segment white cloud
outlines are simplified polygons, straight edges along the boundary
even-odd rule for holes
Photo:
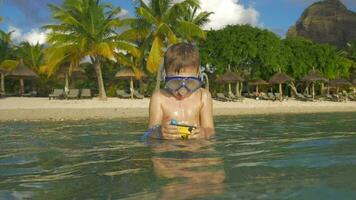
[[[50,32],[46,31],[41,31],[37,29],[32,29],[31,31],[23,35],[24,40],[29,42],[30,44],[34,45],[38,43],[40,44],[44,44],[46,42],[47,34]]]
[[[210,16],[210,22],[205,25],[203,29],[214,29],[214,30],[223,28],[228,25],[241,24],[250,24],[254,26],[263,26],[259,21],[259,12],[251,6],[249,7],[245,7],[237,0],[200,0],[201,11],[215,12]],[[174,0],[175,4],[184,0]],[[150,0],[142,0],[147,4]]]
[[[210,17],[210,22],[205,25],[204,29],[220,29],[228,25],[241,24],[250,24],[255,26],[259,25],[259,12],[252,7],[247,8],[240,4],[238,0],[200,0],[201,4],[201,11],[215,12]]]
[[[129,16],[129,11],[125,9],[121,9],[121,11],[118,15],[119,18],[125,18]]]
[[[47,36],[49,32],[50,31],[41,31],[38,29],[33,29],[29,32],[25,33],[19,28],[13,26],[9,26],[8,30],[12,32],[11,36],[13,40],[14,41],[18,43],[26,41],[33,45],[38,44],[36,43],[43,44],[47,41],[46,40]]]

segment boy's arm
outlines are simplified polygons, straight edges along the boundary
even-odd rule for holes
[[[160,91],[155,91],[152,95],[150,100],[149,109],[149,128],[152,128],[158,125],[161,125],[163,116],[163,113],[161,105],[161,96]]]
[[[201,128],[202,133],[204,134],[205,138],[208,138],[214,135],[215,134],[213,118],[213,105],[211,95],[209,91],[204,89],[202,91],[202,107],[200,112]]]

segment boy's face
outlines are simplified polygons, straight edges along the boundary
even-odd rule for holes
[[[170,89],[170,91],[175,98],[179,100],[182,100],[190,96],[196,89],[200,88],[201,84],[198,77],[198,73],[196,68],[191,67],[189,68],[183,68],[179,73],[173,72],[171,71],[167,72],[167,78],[174,77],[173,79],[167,82],[166,80],[166,86],[169,88],[178,88],[176,89]],[[172,87],[168,86],[172,85]]]

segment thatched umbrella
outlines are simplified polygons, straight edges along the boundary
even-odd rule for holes
[[[61,79],[65,80],[65,88],[64,88],[66,95],[69,91],[69,79],[71,78],[84,80],[88,78],[85,73],[85,72],[82,68],[76,67],[69,72],[69,67],[64,67],[64,65],[63,65],[60,70],[60,74],[57,76],[60,80]]]
[[[130,81],[130,94],[132,99],[133,99],[133,95],[134,89],[133,80],[134,78],[139,79],[141,79],[148,76],[142,71],[138,69],[136,73],[130,68],[124,68],[122,69],[116,73],[115,77],[117,78],[124,79],[129,79]]]
[[[266,81],[262,79],[259,79],[251,81],[247,84],[251,85],[255,85],[256,87],[256,93],[259,93],[259,85],[268,85],[268,81],[267,83]]]
[[[231,83],[233,83],[237,82],[236,91],[236,95],[240,96],[239,95],[239,82],[242,82],[244,79],[235,72],[229,71],[228,71],[222,75],[218,79],[218,81],[226,83],[228,83],[229,91],[229,95],[233,94],[232,93],[231,88]]]
[[[270,78],[269,83],[272,84],[279,84],[279,85],[280,101],[283,95],[282,92],[282,84],[295,80],[286,74],[280,72],[275,74]]]
[[[19,79],[20,81],[20,94],[23,94],[24,92],[24,79],[33,79],[38,78],[38,75],[29,68],[24,64],[23,59],[21,59],[19,63],[15,69],[9,72],[6,76],[6,77],[14,79]]]
[[[332,86],[336,87],[337,91],[338,94],[339,91],[339,87],[345,87],[353,85],[347,80],[343,78],[339,77],[337,78],[329,81],[329,85]]]
[[[302,81],[309,82],[313,83],[312,84],[312,97],[314,101],[315,95],[315,82],[318,81],[326,82],[329,80],[325,78],[321,75],[321,73],[320,72],[313,70],[311,70],[306,76],[302,78]],[[323,86],[322,84],[322,89],[320,90],[323,90]]]

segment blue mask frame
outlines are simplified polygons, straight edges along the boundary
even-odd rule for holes
[[[167,85],[167,83],[165,88],[172,92],[174,92],[178,91],[182,88],[184,87],[188,92],[192,93],[199,89],[203,85],[201,79],[199,77],[191,76],[186,77],[178,76],[169,76],[165,78],[165,83],[166,83],[172,80],[179,80],[181,81],[181,85],[178,88],[174,89],[168,87]],[[187,87],[186,82],[188,80],[195,80],[199,82],[199,85],[195,88],[192,89],[192,88]]]

